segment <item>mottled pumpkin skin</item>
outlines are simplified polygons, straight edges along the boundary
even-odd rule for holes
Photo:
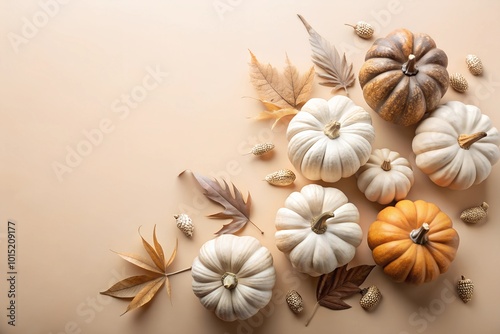
[[[436,108],[449,87],[449,76],[446,68],[448,63],[447,55],[440,49],[436,48],[436,44],[432,38],[426,34],[420,33],[415,34],[405,29],[399,29],[392,32],[384,38],[377,39],[367,53],[365,58],[365,62],[360,70],[359,81],[362,88],[364,97],[368,105],[373,109],[385,120],[400,125],[407,126],[417,123],[427,113]],[[417,74],[409,75],[404,73],[403,67],[407,62],[410,55],[414,55]]]
[[[367,239],[375,262],[382,267],[385,273],[397,282],[404,282],[418,285],[434,280],[441,274],[447,271],[456,254],[459,243],[459,235],[452,227],[452,220],[434,204],[419,200],[414,202],[409,200],[401,200],[394,206],[389,206],[380,211],[375,222],[370,225]],[[424,223],[428,223],[430,228],[427,234],[428,239],[426,243],[421,245],[414,242],[409,236],[412,230],[420,228]]]

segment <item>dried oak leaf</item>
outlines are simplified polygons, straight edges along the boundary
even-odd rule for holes
[[[171,294],[171,285],[168,277],[175,274],[192,269],[190,268],[183,269],[172,273],[167,273],[167,269],[173,262],[177,253],[178,244],[177,239],[173,252],[167,261],[163,249],[156,237],[156,225],[153,231],[153,245],[147,242],[141,235],[142,243],[152,262],[134,254],[117,252],[117,254],[125,260],[151,273],[147,275],[141,275],[128,277],[116,283],[107,290],[99,293],[117,298],[126,299],[132,299],[126,310],[122,315],[130,311],[138,308],[150,302],[162,286],[165,284],[167,289],[167,293],[170,298]]]
[[[312,85],[314,77],[314,69],[313,65],[305,74],[300,75],[297,69],[286,56],[286,65],[282,74],[270,64],[261,64],[253,53],[249,51],[251,56],[250,69],[250,74],[251,82],[257,91],[260,100],[266,109],[254,118],[259,120],[268,119],[275,119],[274,127],[278,121],[287,116],[291,116],[295,115],[303,104],[308,100],[311,93]]]
[[[220,230],[215,233],[217,235],[234,233],[238,231],[242,228],[249,222],[252,223],[263,235],[263,233],[250,219],[251,196],[249,192],[245,201],[242,194],[231,182],[231,186],[224,180],[222,180],[222,184],[217,180],[192,172],[192,174],[197,182],[204,190],[203,194],[209,199],[218,204],[224,207],[224,211],[214,214],[208,216],[211,218],[228,219],[228,218],[233,220],[229,223],[224,225]],[[185,170],[178,175],[180,176],[188,170]]]
[[[313,63],[323,71],[323,73],[317,73],[317,75],[326,81],[320,82],[321,85],[333,87],[333,91],[343,88],[348,96],[347,88],[353,85],[355,81],[355,76],[353,72],[353,63],[348,64],[346,59],[345,52],[341,58],[335,47],[315,31],[301,15],[298,15],[308,32],[310,36],[309,41],[313,52],[312,57]]]
[[[351,296],[361,291],[360,286],[365,280],[375,266],[373,265],[361,265],[347,269],[347,263],[346,265],[336,268],[333,272],[320,276],[317,287],[316,292],[317,303],[316,303],[312,314],[305,325],[307,326],[316,312],[318,306],[323,306],[333,310],[342,310],[352,307],[342,300]]]

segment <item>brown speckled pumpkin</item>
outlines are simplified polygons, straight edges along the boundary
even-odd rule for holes
[[[367,53],[365,58],[365,62],[360,70],[359,81],[362,88],[364,97],[368,105],[373,109],[385,120],[400,125],[407,126],[417,123],[424,115],[437,107],[442,97],[447,91],[449,84],[449,76],[446,68],[448,63],[447,55],[440,49],[436,48],[436,44],[432,38],[426,34],[420,33],[413,33],[406,29],[399,29],[392,32],[385,37],[377,39]]]

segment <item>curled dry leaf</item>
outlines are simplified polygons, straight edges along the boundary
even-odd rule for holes
[[[362,291],[360,287],[375,266],[373,265],[361,265],[347,269],[347,263],[346,265],[336,268],[333,272],[320,276],[317,287],[316,292],[317,303],[316,303],[313,311],[306,324],[307,327],[319,306],[323,306],[333,310],[342,310],[352,307],[342,300]]]
[[[168,277],[178,273],[190,270],[191,268],[184,269],[171,273],[167,273],[167,269],[172,263],[177,253],[178,244],[177,240],[173,251],[167,262],[163,249],[156,236],[156,225],[153,231],[153,246],[149,243],[140,235],[144,247],[151,260],[146,260],[135,254],[123,253],[116,253],[121,257],[132,264],[149,272],[149,275],[141,275],[128,277],[116,283],[107,290],[100,293],[102,294],[117,298],[128,299],[132,299],[126,310],[123,314],[140,307],[150,302],[162,286],[165,284],[167,288],[167,292],[170,298],[171,292],[171,285]]]
[[[282,74],[270,64],[265,65],[260,63],[254,54],[250,51],[251,58],[250,67],[250,74],[251,82],[257,91],[260,100],[266,109],[254,118],[259,120],[274,119],[276,120],[273,127],[282,119],[287,116],[292,116],[296,114],[300,108],[309,98],[311,92],[314,75],[314,67],[311,67],[305,74],[300,75],[297,69],[292,64],[288,57],[286,57],[286,65]]]
[[[224,211],[214,214],[208,216],[211,218],[228,219],[228,218],[233,220],[229,223],[224,225],[220,230],[215,233],[217,235],[234,233],[238,231],[242,228],[249,222],[252,223],[263,235],[263,231],[258,228],[250,219],[251,196],[248,192],[247,200],[244,199],[242,194],[233,183],[228,184],[225,180],[222,180],[222,184],[217,180],[196,173],[192,173],[195,179],[204,190],[203,194],[209,199],[218,204],[224,207]],[[178,175],[180,176],[188,170],[185,170]]]
[[[355,76],[353,72],[353,63],[348,64],[346,59],[345,52],[341,58],[335,47],[332,45],[312,28],[306,20],[300,15],[298,15],[308,32],[310,36],[309,40],[313,52],[312,57],[313,63],[324,72],[316,74],[321,78],[325,80],[319,84],[332,87],[334,91],[343,88],[348,96],[347,88],[353,85],[355,81]]]

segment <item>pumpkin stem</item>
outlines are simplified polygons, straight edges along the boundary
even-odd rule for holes
[[[317,234],[321,234],[325,233],[327,228],[326,224],[326,220],[330,218],[334,217],[334,213],[332,211],[328,211],[323,213],[318,216],[314,217],[311,223],[311,230]]]
[[[472,145],[473,144],[479,140],[487,136],[487,132],[478,132],[469,135],[465,134],[462,134],[458,137],[458,141],[459,145],[462,149],[468,150]]]
[[[410,232],[410,237],[413,242],[417,244],[422,245],[426,243],[428,239],[427,235],[426,235],[430,228],[428,223],[423,223],[421,227],[419,229],[415,229]]]
[[[238,280],[235,274],[230,272],[225,272],[221,278],[221,282],[225,289],[232,290],[237,287],[238,281]]]
[[[391,169],[391,161],[387,160],[384,160],[381,166],[381,168],[385,171],[390,171]]]
[[[324,129],[324,133],[327,137],[331,139],[335,139],[340,136],[339,130],[340,132],[341,124],[337,121],[330,121],[329,123],[325,125]]]
[[[402,70],[405,75],[412,76],[416,75],[418,73],[418,69],[416,65],[415,55],[411,54],[408,57],[408,61],[402,66]]]

